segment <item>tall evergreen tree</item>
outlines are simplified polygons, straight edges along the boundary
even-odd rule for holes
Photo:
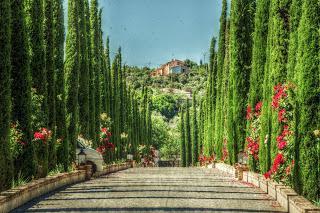
[[[56,90],[56,123],[57,127],[56,132],[56,139],[62,143],[57,150],[57,163],[63,165],[66,172],[68,170],[69,162],[68,156],[69,150],[69,145],[67,132],[66,119],[66,103],[65,105],[66,97],[65,91],[64,64],[64,44],[65,36],[64,21],[63,0],[54,1],[53,8],[53,26],[55,38],[54,41],[54,59],[56,78],[56,84],[55,82]]]
[[[107,98],[106,102],[107,106],[107,112],[110,116],[111,115],[112,107],[112,101],[111,103],[112,97],[112,85],[111,72],[110,55],[110,49],[109,45],[110,45],[109,37],[107,37],[106,41],[105,56],[106,70],[107,88],[106,87],[107,93]]]
[[[91,17],[89,5],[89,1],[85,0],[85,11],[86,23],[87,29],[86,27],[87,34],[86,32],[87,38],[88,55],[89,83],[89,109],[90,107],[89,114],[89,137],[92,141],[96,141],[97,135],[96,137],[95,118],[95,105],[95,78],[93,66],[92,61],[93,61],[92,57],[91,44],[91,25],[90,21]]]
[[[26,145],[20,157],[15,161],[15,170],[16,174],[21,173],[22,176],[29,178],[36,174],[35,155],[32,141],[31,118],[31,76],[29,66],[30,65],[29,61],[27,37],[26,28],[24,8],[24,2],[20,0],[11,0],[11,10],[15,12],[12,14],[11,31],[14,36],[12,40],[11,58],[12,70],[11,74],[12,78],[11,90],[12,92],[12,122],[19,123],[19,127],[22,131],[23,135],[22,140],[26,141]]]
[[[185,129],[185,124],[184,120],[185,114],[183,106],[181,109],[180,118],[180,131],[181,135],[180,152],[181,165],[182,167],[186,167],[187,166],[186,161],[186,146]]]
[[[195,166],[198,161],[199,152],[198,135],[199,135],[198,132],[197,110],[197,107],[196,94],[193,94],[192,111],[193,118],[192,125],[192,165],[194,165]]]
[[[91,9],[90,15],[91,35],[91,54],[93,74],[94,78],[95,94],[95,135],[96,139],[93,146],[97,147],[99,140],[98,133],[99,135],[100,125],[101,103],[100,77],[101,62],[100,61],[100,39],[101,33],[99,23],[98,5],[98,1],[96,0],[92,0],[90,9]]]
[[[245,110],[247,103],[247,95],[249,88],[249,81],[252,50],[252,43],[251,36],[253,29],[253,10],[254,0],[246,0],[242,1],[234,0],[232,2],[230,21],[230,69],[233,92],[232,93],[232,101],[233,117],[232,121],[234,124],[234,136],[233,140],[234,144],[234,159],[237,159],[237,155],[239,151],[243,150],[245,138]]]
[[[37,94],[42,96],[42,100],[41,107],[42,115],[37,115],[40,117],[36,120],[40,121],[38,125],[42,127],[48,127],[48,96],[47,83],[43,83],[47,81],[46,58],[44,42],[44,9],[43,0],[25,0],[24,6],[26,13],[26,27],[28,35],[29,45],[30,64],[30,68],[32,79],[32,86],[36,91]],[[40,127],[34,125],[32,128],[35,130]]]
[[[287,71],[288,53],[288,45],[290,29],[289,20],[289,12],[291,0],[273,0],[271,7],[271,15],[273,24],[272,29],[272,34],[270,35],[272,39],[269,65],[271,80],[270,78],[272,88],[276,85],[285,83]],[[278,151],[276,143],[276,137],[281,133],[280,125],[278,121],[278,113],[272,111],[272,121],[271,144],[271,156],[273,160]],[[273,93],[273,89],[269,98],[270,100]]]
[[[302,194],[311,200],[315,200],[319,199],[320,191],[319,180],[320,176],[319,171],[319,133],[317,137],[317,133],[312,131],[320,130],[320,86],[320,59],[319,55],[320,49],[320,36],[319,32],[320,20],[319,14],[320,8],[320,3],[316,0],[305,0],[303,3],[301,19],[300,25],[298,29],[298,45],[296,71],[298,86],[299,117],[299,126],[298,126],[301,158],[300,165],[302,175]]]
[[[192,145],[191,134],[190,117],[189,100],[190,99],[187,99],[186,106],[185,123],[185,136],[186,154],[186,165],[188,166],[192,165]]]
[[[44,37],[46,64],[47,75],[48,95],[48,126],[53,132],[53,136],[51,141],[49,142],[48,147],[49,151],[48,152],[48,168],[49,170],[53,169],[56,165],[56,146],[55,148],[56,140],[55,134],[56,132],[56,104],[55,100],[56,95],[55,88],[56,77],[54,61],[54,46],[53,48],[54,43],[53,22],[53,2],[50,0],[44,0]]]
[[[0,5],[1,16],[0,17],[0,50],[1,48],[0,55],[1,60],[0,63],[0,92],[1,90],[0,99],[0,159],[0,167],[1,171],[0,178],[0,192],[9,188],[13,177],[12,160],[10,155],[9,144],[10,121],[11,105],[11,99],[10,101],[11,93],[10,85],[11,63],[10,59],[11,51],[11,9],[9,0],[4,0]]]
[[[70,150],[69,148],[71,161],[74,161],[76,158],[76,144],[78,133],[79,110],[78,105],[78,96],[79,74],[79,26],[78,22],[79,18],[78,13],[79,4],[78,0],[68,0],[68,27],[66,43],[66,55],[65,66],[66,88],[66,95],[67,117],[67,122]]]
[[[292,3],[291,3],[289,15],[290,15],[290,36],[288,54],[287,76],[288,81],[295,82],[295,68],[297,55],[298,41],[298,29],[300,21],[302,9],[302,4],[303,0],[292,0]]]
[[[90,51],[90,47],[86,46],[88,45],[87,38],[88,40],[87,31],[88,26],[87,21],[87,15],[85,11],[87,6],[88,2],[84,1],[79,1],[79,42],[80,48],[79,61],[80,65],[79,76],[79,112],[81,116],[79,118],[79,131],[85,138],[89,138],[89,80],[90,82],[89,73],[89,65],[88,52]]]
[[[204,141],[204,154],[209,155],[211,155],[213,151],[213,133],[214,125],[213,127],[214,121],[214,108],[216,97],[216,89],[215,85],[216,73],[217,59],[215,51],[216,41],[217,40],[213,37],[211,41],[210,50],[210,51],[209,74],[207,82],[206,95],[206,108],[205,119],[204,132],[205,130],[204,136],[205,134]]]
[[[214,114],[215,112],[214,136],[213,136],[215,144],[215,152],[219,160],[222,156],[222,143],[223,145],[222,133],[223,129],[221,125],[221,119],[222,109],[221,111],[222,105],[222,85],[223,71],[225,52],[225,36],[227,17],[227,1],[225,0],[223,2],[222,9],[222,11],[220,19],[220,28],[218,49],[217,58],[217,74],[215,82],[216,82],[216,99],[214,108],[215,110]]]
[[[253,34],[252,67],[252,71],[250,77],[250,84],[248,105],[253,107],[260,101],[262,101],[263,95],[263,87],[260,86],[263,85],[263,80],[262,76],[264,76],[264,71],[266,60],[267,38],[268,34],[269,12],[270,4],[270,0],[262,0],[257,2],[257,8],[255,16],[255,29]],[[266,155],[266,148],[264,144],[264,141],[260,141],[259,150],[259,156],[260,166],[265,165]],[[252,159],[251,169],[256,169],[256,160]]]

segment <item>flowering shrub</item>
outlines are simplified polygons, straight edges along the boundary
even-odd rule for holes
[[[110,142],[110,138],[112,135],[108,128],[105,127],[101,128],[100,137],[100,141],[101,145],[95,150],[102,154],[106,154],[104,153],[109,150],[109,151],[113,151],[115,148],[114,144]]]
[[[227,140],[225,137],[223,143],[223,148],[222,152],[223,156],[222,154],[222,159],[220,160],[225,161],[228,159],[229,155],[229,153],[227,147]]]
[[[251,110],[251,106],[249,105],[247,108],[247,115],[246,117],[249,122],[248,137],[246,138],[247,146],[247,151],[250,156],[255,160],[258,161],[259,159],[258,154],[259,156],[259,136],[261,125],[260,119],[262,104],[261,100],[260,102],[257,103],[254,109],[254,111]]]
[[[10,127],[10,141],[9,145],[12,156],[13,159],[17,159],[20,154],[22,153],[23,149],[27,144],[27,143],[23,141],[23,135],[20,129],[19,130],[19,126],[20,125],[12,123]]]
[[[41,142],[44,144],[45,144],[51,139],[52,133],[51,131],[46,128],[41,128],[41,130],[39,131],[34,133],[34,141]]]
[[[280,125],[280,134],[276,137],[276,141],[278,152],[273,162],[271,169],[263,175],[267,178],[273,178],[279,181],[286,181],[290,178],[292,169],[294,165],[293,154],[293,132],[291,128],[293,120],[293,109],[291,101],[293,93],[294,86],[291,84],[279,84],[274,87],[274,95],[272,99],[272,107],[274,111],[278,113],[278,121]]]
[[[198,159],[200,164],[200,166],[204,166],[208,164],[213,163],[215,159],[215,156],[213,155],[208,157],[202,154],[201,153]]]

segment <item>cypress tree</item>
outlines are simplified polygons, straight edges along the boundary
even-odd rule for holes
[[[289,46],[288,55],[287,76],[287,80],[293,82],[295,82],[295,68],[297,55],[298,41],[298,29],[300,21],[302,8],[302,4],[303,0],[292,0],[289,13],[290,17],[290,35]]]
[[[186,107],[185,122],[185,136],[186,154],[186,166],[188,166],[192,165],[192,148],[191,133],[190,120],[189,103],[189,99],[187,99]]]
[[[100,38],[101,34],[99,23],[98,5],[98,1],[96,0],[92,0],[90,9],[91,9],[90,15],[91,35],[91,48],[92,66],[94,78],[95,94],[95,135],[96,139],[93,144],[94,147],[98,147],[97,146],[99,142],[99,138],[98,136],[100,129],[100,123],[101,105],[101,101],[100,80],[100,71],[101,67],[100,56]]]
[[[221,92],[222,101],[221,112],[222,110],[221,117],[221,126],[222,130],[221,134],[221,138],[224,144],[226,140],[226,148],[229,154],[228,159],[230,164],[232,162],[230,157],[233,156],[229,153],[232,153],[232,148],[230,145],[228,138],[228,134],[230,130],[227,121],[229,117],[229,111],[231,110],[229,106],[228,107],[229,93],[229,77],[230,57],[230,50],[229,44],[230,38],[229,33],[230,35],[230,21],[228,20],[227,19],[225,37],[226,35],[225,42],[226,42],[225,47],[225,54],[223,68]]]
[[[55,88],[55,84],[56,80],[55,80],[54,55],[54,49],[53,45],[54,40],[53,27],[53,2],[50,0],[44,0],[44,37],[46,64],[47,75],[48,97],[48,125],[49,129],[53,131],[53,136],[48,145],[48,150],[49,148],[48,155],[48,169],[51,170],[56,166],[56,146],[55,148],[56,140],[55,134],[56,130],[56,104],[55,100],[56,95]]]
[[[86,15],[89,15],[85,12],[87,5],[88,1],[79,1],[79,40],[80,48],[79,61],[80,65],[79,76],[79,112],[81,116],[79,118],[79,128],[80,134],[82,134],[85,138],[89,138],[89,79],[90,81],[89,74],[89,65],[88,52],[90,51],[90,47],[86,46],[88,45],[87,38],[88,40],[87,31],[87,19]]]
[[[33,125],[32,127],[34,131],[41,127],[48,127],[48,95],[47,84],[47,80],[46,59],[44,39],[44,9],[43,0],[26,0],[24,5],[26,13],[26,27],[28,35],[29,44],[30,66],[30,70],[32,78],[32,86],[36,91],[37,94],[42,96],[42,100],[41,107],[42,115],[37,115],[39,118],[36,120],[40,121],[38,125]]]
[[[91,25],[90,20],[91,16],[90,11],[89,4],[88,0],[85,0],[85,11],[86,23],[87,29],[86,27],[87,34],[86,32],[87,38],[88,55],[89,83],[89,109],[90,107],[89,114],[89,137],[92,141],[96,142],[95,122],[95,78],[93,66],[92,61],[91,40]]]
[[[11,76],[12,82],[11,89],[12,93],[12,121],[19,124],[19,126],[23,134],[22,140],[27,143],[22,153],[15,162],[15,170],[16,174],[20,174],[24,177],[30,178],[36,173],[34,148],[32,143],[31,116],[31,76],[29,66],[30,65],[29,61],[26,29],[24,7],[24,2],[20,0],[11,0],[11,11],[15,11],[12,13],[11,32],[15,36],[11,43],[12,44],[11,55],[12,72]],[[25,162],[22,165],[21,162]]]
[[[67,122],[70,150],[69,148],[71,161],[74,161],[76,158],[76,144],[78,133],[79,110],[78,105],[78,96],[79,74],[79,36],[78,34],[79,30],[78,19],[79,21],[78,11],[79,5],[77,0],[68,0],[68,27],[66,43],[66,55],[65,66],[66,88],[66,96],[67,118]]]
[[[215,148],[215,152],[219,160],[222,156],[222,146],[223,142],[222,137],[222,131],[223,129],[221,125],[221,118],[222,110],[221,112],[222,104],[222,85],[223,71],[225,52],[225,36],[227,17],[227,1],[225,0],[223,2],[222,11],[220,19],[220,25],[219,42],[218,47],[219,45],[217,56],[217,74],[215,82],[216,82],[216,91],[215,112],[214,136]]]
[[[209,155],[211,155],[213,151],[213,132],[212,132],[214,121],[214,108],[216,96],[215,95],[216,87],[215,89],[216,69],[217,63],[215,49],[216,43],[216,39],[213,37],[211,41],[210,52],[209,72],[209,76],[207,81],[206,96],[206,106],[207,104],[206,111],[205,119],[204,136],[205,134],[204,143],[204,154]]]
[[[278,84],[283,84],[286,79],[287,68],[288,54],[288,45],[290,28],[289,23],[289,12],[291,0],[273,0],[272,3],[271,15],[273,24],[272,29],[272,34],[270,35],[272,39],[269,66],[271,78],[271,84],[272,88]],[[276,138],[280,133],[281,130],[279,125],[277,112],[272,111],[272,121],[271,144],[271,156],[273,160],[278,151],[276,143]],[[271,99],[273,93],[273,89],[269,98]]]
[[[193,94],[192,111],[193,118],[192,127],[192,165],[194,165],[195,166],[198,161],[198,159],[199,149],[198,151],[199,146],[198,141],[199,137],[198,130],[197,113],[197,107],[196,94]]]
[[[181,166],[184,167],[186,167],[187,166],[186,161],[186,143],[185,132],[185,128],[184,115],[185,117],[184,109],[185,108],[181,107],[180,120],[180,131],[181,135],[180,152]]]
[[[255,16],[255,29],[253,34],[252,67],[252,72],[250,76],[250,85],[248,101],[249,106],[253,107],[260,101],[262,101],[263,95],[263,87],[260,86],[263,85],[263,80],[262,76],[264,76],[264,71],[266,60],[267,38],[268,34],[269,12],[270,4],[270,0],[262,0],[257,2],[257,8]],[[265,165],[266,157],[266,148],[264,144],[264,140],[260,140],[259,151],[259,157],[260,165]],[[252,160],[251,169],[256,169],[256,161]],[[250,124],[248,123],[248,129]]]
[[[111,115],[112,107],[112,86],[111,71],[110,56],[109,43],[110,45],[109,37],[107,37],[106,42],[105,56],[106,64],[106,72],[107,86],[106,91],[107,89],[107,101],[106,99],[107,105],[107,112],[110,116]]]
[[[65,92],[64,63],[64,42],[65,36],[64,21],[63,0],[54,1],[53,8],[53,26],[55,38],[54,41],[54,59],[56,78],[56,84],[55,82],[56,90],[56,123],[57,127],[56,132],[56,139],[62,143],[59,147],[57,151],[57,163],[63,165],[66,172],[68,170],[69,162],[68,158],[69,148],[66,121],[66,106],[65,102],[66,98]]]
[[[10,119],[11,107],[11,94],[10,83],[11,63],[10,59],[11,51],[11,13],[10,0],[4,0],[0,5],[1,16],[0,17],[0,50],[1,48],[0,55],[1,60],[0,63],[0,89],[1,93],[0,98],[0,136],[0,170],[2,171],[0,175],[0,192],[10,188],[13,175],[12,160],[10,155],[9,144]]]
[[[298,45],[297,56],[296,73],[298,81],[298,89],[299,117],[299,127],[298,125],[300,148],[300,166],[302,175],[302,194],[311,200],[315,200],[319,199],[320,190],[319,181],[320,176],[319,171],[319,134],[317,135],[315,130],[320,130],[320,86],[320,60],[319,56],[320,48],[320,37],[319,33],[320,19],[319,15],[320,7],[319,1],[315,0],[305,0],[303,2],[301,19],[299,28],[298,29]]]
[[[237,162],[237,155],[239,151],[243,150],[245,138],[245,110],[247,103],[247,95],[249,88],[249,81],[252,50],[252,45],[251,36],[253,28],[252,19],[253,19],[252,10],[254,0],[245,0],[243,1],[233,0],[232,3],[230,22],[230,69],[232,85],[232,99],[233,117],[232,121],[234,126],[234,136],[233,140],[234,146],[234,158]]]

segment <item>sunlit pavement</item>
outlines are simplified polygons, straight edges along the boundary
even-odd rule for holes
[[[14,212],[285,212],[282,207],[265,193],[259,189],[248,184],[237,181],[227,174],[215,169],[193,168],[134,168],[74,185],[62,189],[33,201],[15,210]]]

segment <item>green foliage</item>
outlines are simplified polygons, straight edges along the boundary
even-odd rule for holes
[[[187,166],[186,161],[186,144],[185,129],[185,125],[184,120],[185,114],[184,109],[185,108],[181,107],[180,118],[180,133],[181,137],[180,142],[181,140],[180,147],[180,162],[182,167],[186,167]]]
[[[153,95],[152,100],[153,104],[152,105],[154,110],[161,113],[168,120],[172,119],[178,112],[179,110],[178,101],[178,97],[175,95],[167,94],[159,93],[161,94],[157,94]]]
[[[298,31],[298,45],[296,71],[298,86],[299,125],[298,126],[299,143],[300,159],[298,159],[301,174],[302,194],[311,200],[319,199],[320,192],[319,179],[320,175],[319,170],[319,142],[320,138],[316,131],[320,129],[320,95],[320,81],[319,77],[320,73],[320,61],[319,54],[320,50],[319,41],[320,41],[319,28],[320,20],[319,13],[320,6],[318,0],[308,0],[303,3],[301,19]]]
[[[198,130],[199,132],[198,126],[197,115],[197,107],[196,94],[193,94],[192,107],[192,165],[195,166],[198,161],[199,151],[199,146],[198,141],[199,137]]]
[[[57,147],[57,163],[63,165],[66,172],[69,166],[69,160],[68,156],[69,150],[69,146],[66,122],[66,96],[65,92],[64,61],[64,42],[65,38],[64,19],[63,4],[63,0],[58,1],[54,1],[53,8],[53,25],[55,38],[54,41],[54,62],[56,74],[56,109],[56,124],[57,126],[56,131],[56,135],[57,141],[62,140],[61,146]]]
[[[0,98],[0,155],[0,170],[2,171],[0,175],[0,191],[8,189],[10,186],[11,180],[13,176],[11,156],[10,157],[9,146],[10,120],[11,104],[10,96],[11,96],[10,82],[11,64],[10,60],[11,52],[11,30],[10,26],[11,20],[11,9],[9,0],[4,0],[0,5],[1,16],[0,17],[0,56],[0,89],[1,93]]]
[[[66,85],[65,83],[66,97],[66,113],[67,121],[68,135],[70,158],[71,162],[76,159],[76,144],[78,133],[78,123],[79,119],[78,108],[78,96],[79,74],[79,34],[78,36],[79,29],[78,22],[79,18],[78,13],[78,0],[68,0],[68,30],[66,42],[66,56],[64,70],[65,68],[65,77]]]
[[[263,85],[263,80],[262,76],[264,76],[265,65],[266,61],[266,53],[268,33],[269,13],[270,4],[270,0],[263,0],[257,2],[257,7],[255,17],[255,28],[253,36],[252,66],[252,71],[250,77],[250,85],[248,101],[248,106],[254,107],[258,102],[262,100],[263,96],[263,87],[260,86]],[[266,148],[264,144],[264,140],[260,140],[259,151],[259,155],[260,169],[266,171],[265,164],[266,166]],[[249,125],[250,125],[248,121],[247,126],[247,130],[248,132]],[[250,165],[252,170],[256,166],[251,165]]]
[[[49,154],[48,158],[49,162],[49,169],[54,168],[57,160],[55,143],[56,121],[56,104],[55,100],[56,94],[55,87],[56,79],[55,81],[56,76],[54,64],[54,40],[53,21],[53,2],[50,0],[44,0],[44,37],[46,64],[47,75],[48,97],[48,126],[53,132],[53,140],[49,144]]]
[[[232,122],[234,126],[234,135],[233,139],[234,155],[234,159],[237,159],[236,153],[244,149],[245,133],[245,127],[246,123],[245,119],[245,110],[247,103],[247,94],[249,90],[249,78],[251,69],[250,69],[252,53],[252,42],[251,35],[253,31],[253,12],[252,8],[254,4],[253,0],[238,1],[234,0],[232,2],[230,22],[230,70],[232,85],[232,98],[232,102],[233,113]]]
[[[15,0],[11,2],[11,10],[15,11],[12,15],[11,30],[12,28],[12,35],[16,35],[12,41],[11,57],[12,71],[12,82],[11,86],[12,96],[12,113],[11,117],[13,122],[18,123],[23,133],[23,138],[22,140],[28,142],[24,150],[24,151],[14,163],[16,176],[20,171],[23,176],[29,178],[35,174],[35,160],[34,149],[31,140],[32,136],[31,123],[31,77],[30,73],[28,49],[27,37],[25,20],[24,5],[23,1]],[[22,165],[21,162],[25,162]]]
[[[185,122],[185,137],[186,155],[186,166],[191,166],[192,164],[192,147],[191,132],[190,117],[189,100],[190,99],[187,99],[186,106]]]
[[[79,118],[79,131],[84,137],[89,138],[89,83],[90,79],[89,74],[89,62],[88,53],[91,49],[87,46],[88,42],[87,39],[91,38],[87,36],[87,30],[88,26],[87,19],[88,14],[86,13],[86,9],[88,2],[86,1],[79,1],[79,27],[80,33],[79,31],[80,54],[79,59],[80,63],[79,78],[79,114],[81,115]]]

